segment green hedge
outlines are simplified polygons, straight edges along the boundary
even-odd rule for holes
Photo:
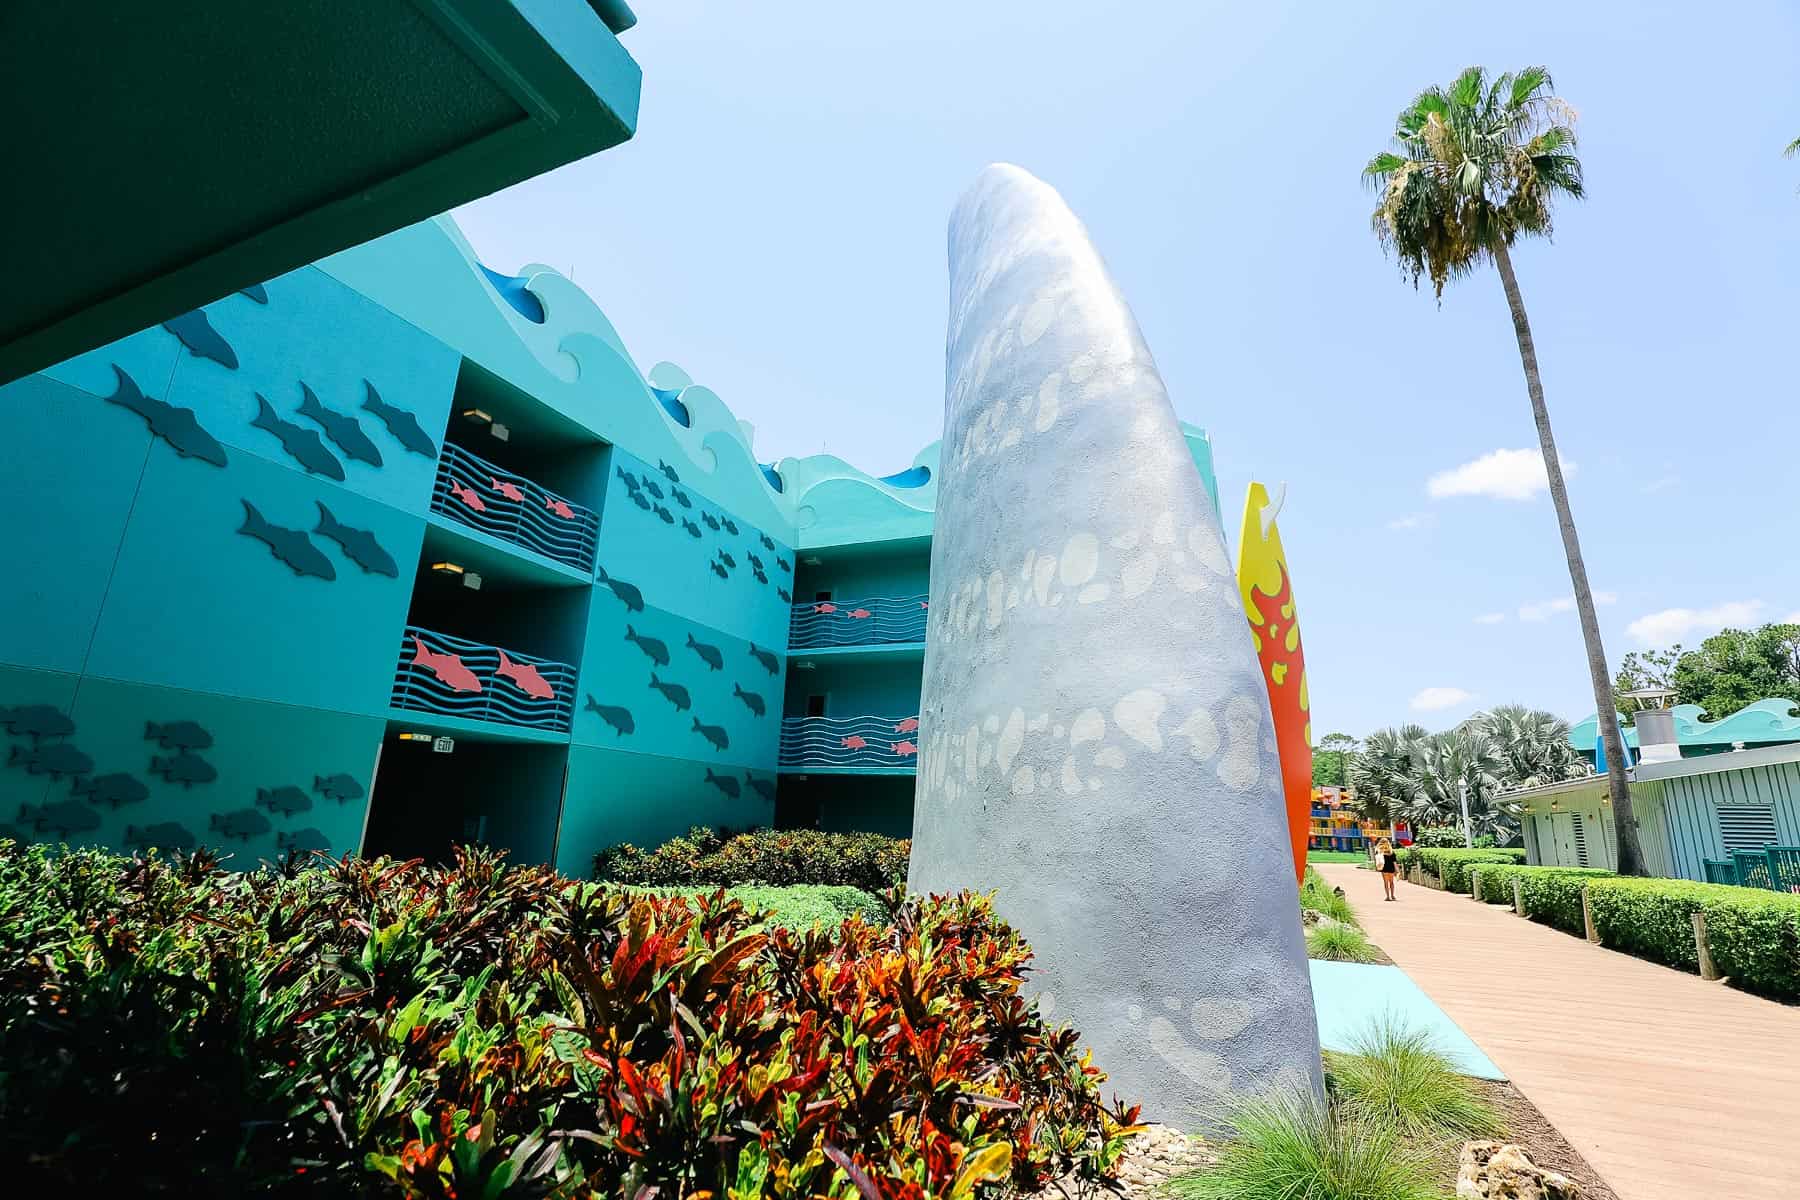
[[[1449,891],[1468,895],[1470,888],[1467,868],[1472,864],[1492,863],[1509,865],[1523,862],[1525,852],[1521,849],[1445,849],[1413,846],[1401,853],[1403,870],[1409,871],[1416,865],[1429,875],[1440,880]]]
[[[911,841],[869,833],[830,833],[814,830],[754,830],[740,833],[695,826],[688,833],[647,850],[628,843],[608,848],[595,856],[595,879],[636,886],[695,889],[689,885],[731,887],[748,884],[779,885],[842,885],[877,893],[906,882]]]
[[[803,930],[820,924],[833,929],[849,916],[858,915],[875,924],[885,923],[889,916],[887,907],[880,897],[854,887],[825,885],[765,886],[747,885],[724,889],[727,898],[741,902],[747,909],[770,914],[770,922],[793,930]],[[710,895],[712,889],[689,887],[655,887],[645,888],[623,885],[627,891],[646,892],[662,896],[687,895]]]
[[[1589,882],[1590,906],[1598,935],[1606,946],[1684,970],[1698,970],[1691,918],[1695,911],[1705,912],[1708,948],[1718,970],[1744,989],[1788,1000],[1800,1000],[1800,896],[1757,889],[1682,880],[1615,878]]]
[[[1581,888],[1596,879],[1613,878],[1613,872],[1592,868],[1570,868],[1515,865],[1482,865],[1475,874],[1483,902],[1509,905],[1513,903],[1513,880],[1518,879],[1526,917],[1579,936],[1586,936],[1581,903]]]

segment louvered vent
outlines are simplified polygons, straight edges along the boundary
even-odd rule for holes
[[[1777,842],[1777,830],[1772,807],[1767,805],[1716,805],[1725,854],[1729,855],[1736,850],[1757,851]]]
[[[1584,868],[1590,865],[1582,814],[1576,813],[1571,815],[1572,836],[1578,865]]]

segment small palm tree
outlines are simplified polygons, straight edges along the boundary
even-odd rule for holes
[[[1462,727],[1482,733],[1491,741],[1500,760],[1499,777],[1504,788],[1528,787],[1589,775],[1592,769],[1569,742],[1568,723],[1551,713],[1514,704],[1500,706],[1474,714]]]
[[[1555,95],[1548,70],[1537,66],[1489,79],[1483,68],[1470,67],[1445,88],[1432,87],[1420,93],[1397,117],[1393,150],[1377,154],[1364,170],[1364,180],[1382,191],[1373,219],[1374,230],[1414,282],[1428,274],[1440,299],[1445,285],[1492,261],[1500,275],[1519,346],[1529,398],[1570,573],[1598,713],[1616,712],[1594,605],[1545,400],[1532,334],[1510,255],[1511,246],[1522,237],[1550,235],[1552,206],[1559,197],[1581,198],[1584,189],[1571,108]],[[1637,825],[1622,770],[1609,771],[1609,789],[1615,814],[1620,874],[1644,874]],[[1600,721],[1608,763],[1626,762],[1615,719]]]
[[[1365,819],[1384,825],[1390,822],[1395,811],[1409,806],[1416,788],[1416,757],[1418,743],[1428,735],[1421,726],[1407,725],[1377,731],[1364,740],[1362,748],[1350,759],[1346,774],[1355,794],[1357,812]]]

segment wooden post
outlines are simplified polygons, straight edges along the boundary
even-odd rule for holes
[[[1691,916],[1700,975],[1703,980],[1714,981],[1719,980],[1721,976],[1714,963],[1707,945],[1705,915],[1703,911],[1695,911]]]
[[[1512,881],[1513,899],[1513,906],[1516,915],[1522,917],[1526,916],[1522,892],[1522,880],[1515,876]]]
[[[1586,940],[1597,945],[1600,944],[1600,938],[1596,930],[1592,915],[1588,889],[1585,885],[1581,890],[1581,897]]]
[[[1480,899],[1479,868],[1471,867],[1469,871],[1470,889],[1470,897],[1478,903]]]

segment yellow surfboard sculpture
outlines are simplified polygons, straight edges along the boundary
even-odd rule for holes
[[[1312,778],[1309,703],[1303,653],[1289,569],[1275,521],[1285,495],[1284,484],[1273,501],[1263,483],[1250,483],[1238,547],[1237,577],[1269,696],[1280,761],[1290,838],[1297,881],[1304,876],[1309,831]]]

